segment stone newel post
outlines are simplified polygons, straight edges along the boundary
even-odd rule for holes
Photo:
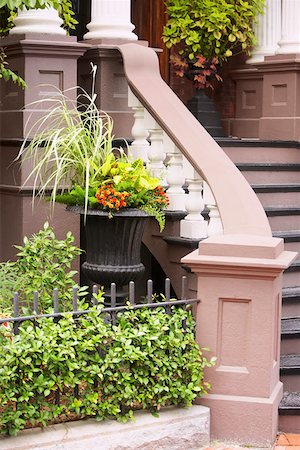
[[[210,348],[211,354],[217,357],[216,366],[207,370],[204,378],[212,384],[212,389],[209,393],[198,402],[211,408],[211,428],[212,437],[220,439],[238,440],[242,438],[244,444],[249,443],[260,446],[268,446],[273,444],[277,433],[278,406],[282,396],[282,384],[279,379],[281,298],[282,273],[298,254],[284,251],[283,240],[269,237],[242,235],[225,235],[212,237],[200,243],[199,249],[183,258],[182,262],[188,265],[198,277],[198,294],[201,301],[197,310],[197,339],[200,345]]]
[[[87,27],[89,31],[84,37],[84,39],[112,39],[137,40],[137,36],[133,32],[134,26],[131,22],[130,18],[131,10],[131,0],[92,0],[92,18],[90,23]]]

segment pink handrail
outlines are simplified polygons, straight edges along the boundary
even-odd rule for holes
[[[272,235],[269,223],[262,206],[249,184],[221,148],[194,117],[163,80],[160,75],[158,59],[153,49],[134,43],[129,43],[117,46],[123,58],[126,77],[131,89],[139,100],[150,113],[161,127],[165,131],[194,168],[208,182],[215,197],[222,221],[225,234],[243,234],[267,236]]]

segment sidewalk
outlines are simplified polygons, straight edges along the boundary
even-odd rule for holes
[[[235,444],[231,445],[230,443],[212,442],[210,447],[202,447],[201,450],[300,450],[300,434],[284,433],[280,433],[277,438],[276,443],[273,448],[269,447],[260,448],[250,447],[249,446],[245,447],[241,445]]]

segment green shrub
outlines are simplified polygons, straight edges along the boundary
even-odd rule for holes
[[[118,316],[116,325],[112,326],[104,322],[99,311],[91,312],[86,316],[74,321],[71,315],[65,315],[58,323],[52,319],[39,319],[29,325],[25,323],[20,326],[19,335],[14,336],[10,329],[0,325],[0,345],[2,350],[0,354],[0,433],[13,435],[25,427],[38,426],[86,417],[95,417],[98,421],[107,418],[116,418],[121,421],[126,421],[131,418],[135,409],[142,408],[157,414],[161,407],[168,405],[190,405],[194,399],[204,393],[211,386],[202,380],[204,368],[213,364],[213,360],[208,361],[196,343],[194,333],[194,323],[191,312],[178,307],[171,306],[172,314],[167,314],[163,308],[133,310],[129,308],[124,314]],[[182,327],[186,320],[186,330]],[[75,387],[78,395],[73,395]]]
[[[18,291],[21,305],[32,309],[34,291],[39,291],[39,302],[40,312],[44,312],[52,308],[53,302],[53,289],[58,287],[61,307],[63,311],[68,311],[72,309],[72,289],[76,284],[73,277],[78,273],[71,269],[71,265],[74,260],[82,251],[74,245],[74,237],[71,232],[68,232],[64,240],[57,239],[53,230],[46,221],[42,230],[32,235],[30,239],[25,236],[23,246],[15,246],[19,251],[17,254],[18,258],[16,262],[0,263],[0,312],[7,312],[12,311],[12,300],[14,292]],[[79,288],[79,296],[86,294],[86,288]]]

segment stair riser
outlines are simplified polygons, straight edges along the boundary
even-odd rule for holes
[[[223,149],[228,156],[236,163],[258,163],[256,162],[265,163],[300,163],[300,149],[293,148],[251,147],[224,147]]]
[[[296,271],[298,272],[285,272],[283,276],[283,287],[295,286],[300,285],[300,271]]]
[[[283,338],[281,341],[281,355],[285,355],[294,354],[298,353],[300,348],[300,337],[295,337],[293,338],[287,338],[289,339]],[[299,384],[300,386],[300,382],[299,380]]]
[[[282,308],[282,316],[283,318],[290,317],[300,317],[300,298],[298,302],[283,303]]]
[[[300,391],[300,375],[295,374],[291,375],[284,374],[283,376],[281,373],[280,378],[280,379],[283,383],[283,391],[293,392],[297,392]]]
[[[300,420],[299,416],[295,415],[286,415],[282,416],[279,416],[279,423],[278,430],[279,432],[292,433],[300,433]]]
[[[263,206],[295,206],[300,205],[300,192],[280,192],[276,193],[272,192],[273,193],[257,193],[257,195],[259,199]]]
[[[297,252],[299,253],[299,258],[300,256],[300,241],[296,242],[285,242],[284,246],[285,248],[285,250]]]
[[[242,171],[242,173],[250,184],[262,184],[266,185],[267,184],[296,184],[300,182],[300,175],[299,171]]]
[[[275,231],[289,231],[293,229],[296,230],[296,229],[300,229],[300,215],[283,215],[281,216],[280,215],[276,216],[268,217],[269,222],[272,230]]]

